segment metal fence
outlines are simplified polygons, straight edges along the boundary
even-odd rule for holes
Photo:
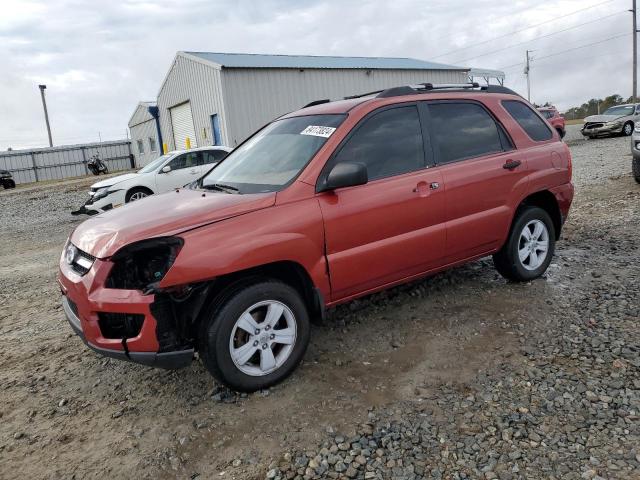
[[[0,168],[11,172],[16,183],[25,183],[89,175],[89,171],[86,164],[93,155],[98,154],[110,171],[124,170],[132,168],[130,159],[131,151],[130,141],[124,140],[89,144],[0,152]]]

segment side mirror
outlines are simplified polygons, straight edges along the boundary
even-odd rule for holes
[[[352,186],[362,185],[368,183],[368,176],[366,164],[361,163],[343,162],[335,165],[328,175],[320,191],[325,191]]]
[[[172,170],[170,165],[165,165],[161,170],[162,173],[168,173]]]

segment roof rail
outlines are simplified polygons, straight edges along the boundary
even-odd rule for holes
[[[499,93],[510,94],[520,96],[520,95],[511,89],[508,88],[503,86],[497,85],[487,85],[489,86],[485,86],[481,87],[481,90],[490,93]]]
[[[319,99],[321,100],[316,100],[309,103],[303,106],[302,108],[305,108],[330,102],[332,100],[328,99]]]
[[[520,96],[518,93],[506,87],[498,85],[493,85],[481,86],[476,81],[471,83],[451,84],[444,84],[422,83],[414,85],[406,85],[354,95],[344,97],[345,100],[355,99],[375,95],[375,98],[385,98],[417,94],[420,93],[428,93],[440,90],[444,90],[457,91],[461,92],[473,89],[478,89],[483,92],[508,94]],[[331,99],[322,99],[310,102],[301,108],[305,108],[331,102]]]
[[[363,97],[372,95],[379,94],[385,90],[378,90],[376,91],[375,91],[359,94],[348,96],[344,97],[344,100],[348,100],[355,99]]]
[[[385,98],[408,95],[413,95],[419,93],[428,93],[440,90],[444,90],[463,91],[480,88],[480,91],[484,91],[488,93],[500,93],[518,95],[517,93],[510,89],[502,86],[494,85],[485,86],[481,87],[476,81],[472,83],[452,84],[441,84],[423,83],[415,85],[400,86],[387,89],[380,92],[376,95],[376,98]],[[352,98],[357,98],[357,96],[353,96]]]

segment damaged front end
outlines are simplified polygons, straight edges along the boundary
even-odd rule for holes
[[[183,244],[183,240],[177,237],[159,237],[134,243],[124,247],[109,259],[103,260],[94,259],[92,265],[86,271],[77,269],[78,259],[69,258],[74,255],[83,260],[85,254],[73,246],[65,250],[61,263],[60,283],[64,297],[63,306],[72,327],[88,346],[99,353],[111,357],[163,368],[179,368],[190,364],[194,356],[197,319],[208,295],[210,287],[209,282],[178,287],[160,288],[159,284],[173,264]],[[68,270],[81,277],[80,281],[73,282]]]

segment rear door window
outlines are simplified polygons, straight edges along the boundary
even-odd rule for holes
[[[424,150],[422,133],[418,110],[414,104],[409,106],[397,107],[384,110],[369,117],[360,125],[340,150],[334,159],[333,164],[344,162],[358,162],[366,165],[369,180],[373,180],[402,174],[424,168]]]
[[[553,136],[552,132],[542,119],[527,105],[521,101],[513,100],[506,100],[501,103],[507,111],[522,128],[533,141],[543,141],[551,139]]]
[[[214,150],[210,151],[202,151],[202,165],[209,165],[214,164],[219,162],[227,156],[227,152],[222,150]]]
[[[190,153],[183,154],[175,158],[168,164],[171,168],[171,170],[179,170],[179,169],[195,167],[198,163],[198,159],[200,155],[199,152],[188,152]]]
[[[440,152],[439,163],[449,163],[499,152],[511,149],[511,144],[506,135],[488,112],[481,106],[475,103],[466,102],[453,102],[433,103],[429,102],[428,107],[431,120],[431,128]]]

